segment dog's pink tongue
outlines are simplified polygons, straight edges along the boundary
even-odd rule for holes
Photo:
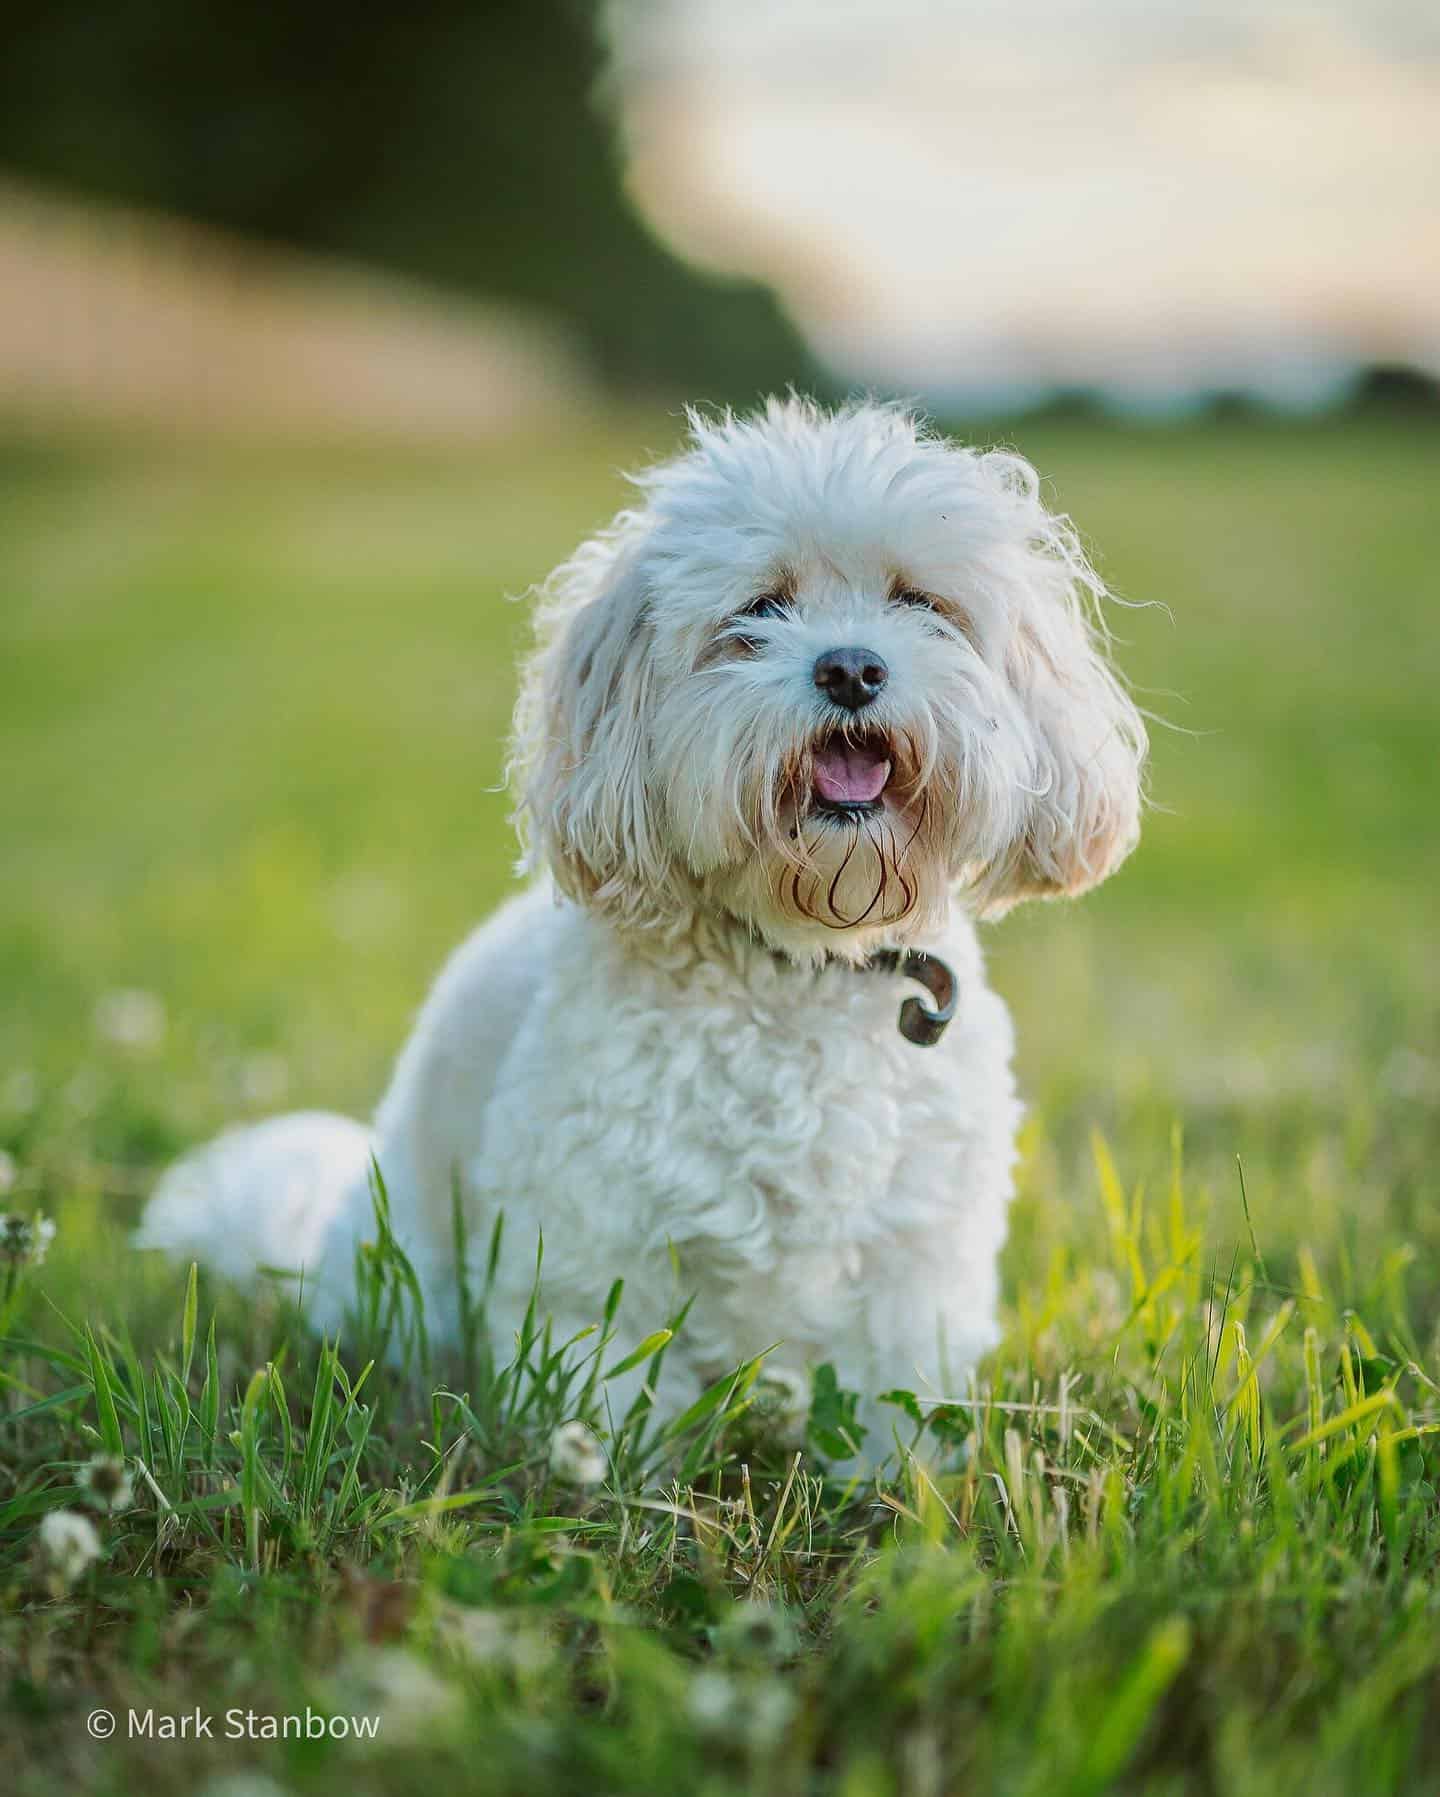
[[[863,803],[878,799],[892,772],[890,760],[875,749],[859,745],[836,743],[819,750],[814,757],[813,774],[815,790],[822,799],[834,803]]]

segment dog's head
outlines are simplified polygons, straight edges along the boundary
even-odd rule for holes
[[[640,501],[556,573],[546,590],[517,717],[514,761],[524,830],[564,891],[629,927],[663,927],[705,909],[739,918],[774,947],[806,959],[831,952],[859,959],[880,941],[923,939],[957,895],[991,915],[1030,895],[1080,892],[1109,874],[1136,841],[1146,735],[1138,713],[1106,663],[1098,606],[1104,592],[1067,521],[1045,510],[1033,469],[1014,454],[969,451],[927,434],[905,411],[866,404],[830,415],[803,401],[773,402],[752,419],[693,420],[690,449],[637,479]]]

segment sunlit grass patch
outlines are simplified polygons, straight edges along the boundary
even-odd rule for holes
[[[1428,1442],[1440,1428],[1440,1391],[1393,1279],[1368,1320],[1335,1300],[1310,1253],[1280,1283],[1247,1230],[1217,1256],[1195,1211],[1177,1142],[1169,1189],[1149,1200],[1097,1139],[1092,1211],[1104,1234],[1086,1270],[1024,1283],[994,1371],[940,1405],[892,1392],[894,1436],[879,1474],[858,1474],[837,1457],[834,1384],[819,1379],[797,1436],[760,1398],[760,1361],[735,1368],[682,1419],[657,1419],[645,1394],[621,1417],[605,1401],[610,1376],[661,1357],[684,1315],[669,1319],[623,1362],[610,1350],[622,1289],[590,1332],[561,1343],[545,1321],[542,1261],[531,1310],[508,1359],[484,1349],[484,1290],[472,1295],[473,1349],[443,1366],[402,1308],[417,1301],[377,1202],[377,1230],[361,1261],[355,1348],[309,1337],[290,1294],[276,1293],[258,1365],[228,1347],[238,1300],[174,1269],[171,1321],[144,1347],[100,1304],[88,1323],[51,1312],[29,1271],[5,1355],[4,1649],[31,1745],[80,1727],[84,1707],[348,1715],[362,1701],[383,1720],[374,1742],[243,1739],[243,1757],[317,1790],[360,1754],[376,1789],[403,1788],[416,1762],[458,1777],[483,1739],[489,1789],[599,1780],[588,1789],[910,1789],[915,1778],[976,1778],[987,1788],[1106,1790],[1117,1780],[1186,1788],[1234,1769],[1275,1789],[1405,1789],[1425,1747],[1426,1690],[1440,1665],[1429,1576],[1440,1540]],[[165,1759],[149,1737],[107,1747],[109,1772],[189,1790],[200,1767],[234,1762],[202,1741]]]

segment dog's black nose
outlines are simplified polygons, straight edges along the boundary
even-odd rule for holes
[[[816,687],[835,704],[851,711],[858,711],[874,701],[888,681],[888,669],[882,658],[869,648],[844,647],[830,650],[821,655],[814,664],[813,677]]]

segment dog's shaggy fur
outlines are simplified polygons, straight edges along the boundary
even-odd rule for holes
[[[1017,1115],[1006,1007],[986,986],[973,922],[1033,895],[1079,892],[1108,874],[1136,841],[1146,735],[1106,660],[1100,587],[1068,522],[1044,508],[1033,469],[1013,454],[973,452],[928,434],[903,410],[864,404],[830,415],[802,401],[772,402],[755,418],[693,419],[690,448],[637,480],[638,502],[556,574],[545,591],[517,715],[512,771],[537,883],[479,930],[440,975],[370,1130],[334,1116],[293,1116],[230,1134],[168,1174],[149,1207],[140,1239],[243,1277],[260,1265],[303,1266],[316,1326],[338,1327],[350,1296],[355,1245],[372,1229],[369,1156],[382,1167],[396,1232],[419,1268],[433,1316],[457,1327],[452,1192],[458,1187],[479,1257],[503,1208],[507,1248],[488,1310],[498,1352],[507,1356],[529,1295],[537,1230],[544,1234],[544,1298],[561,1338],[596,1320],[618,1274],[635,1339],[695,1293],[693,1312],[664,1365],[662,1403],[681,1403],[706,1378],[780,1337],[776,1360],[797,1369],[828,1359],[847,1387],[953,1390],[996,1337],[997,1257],[1005,1231]],[[959,1015],[939,1045],[921,1049],[896,1030],[905,978],[864,964],[882,945],[930,948],[959,975]],[[860,651],[827,676],[833,650]]]

